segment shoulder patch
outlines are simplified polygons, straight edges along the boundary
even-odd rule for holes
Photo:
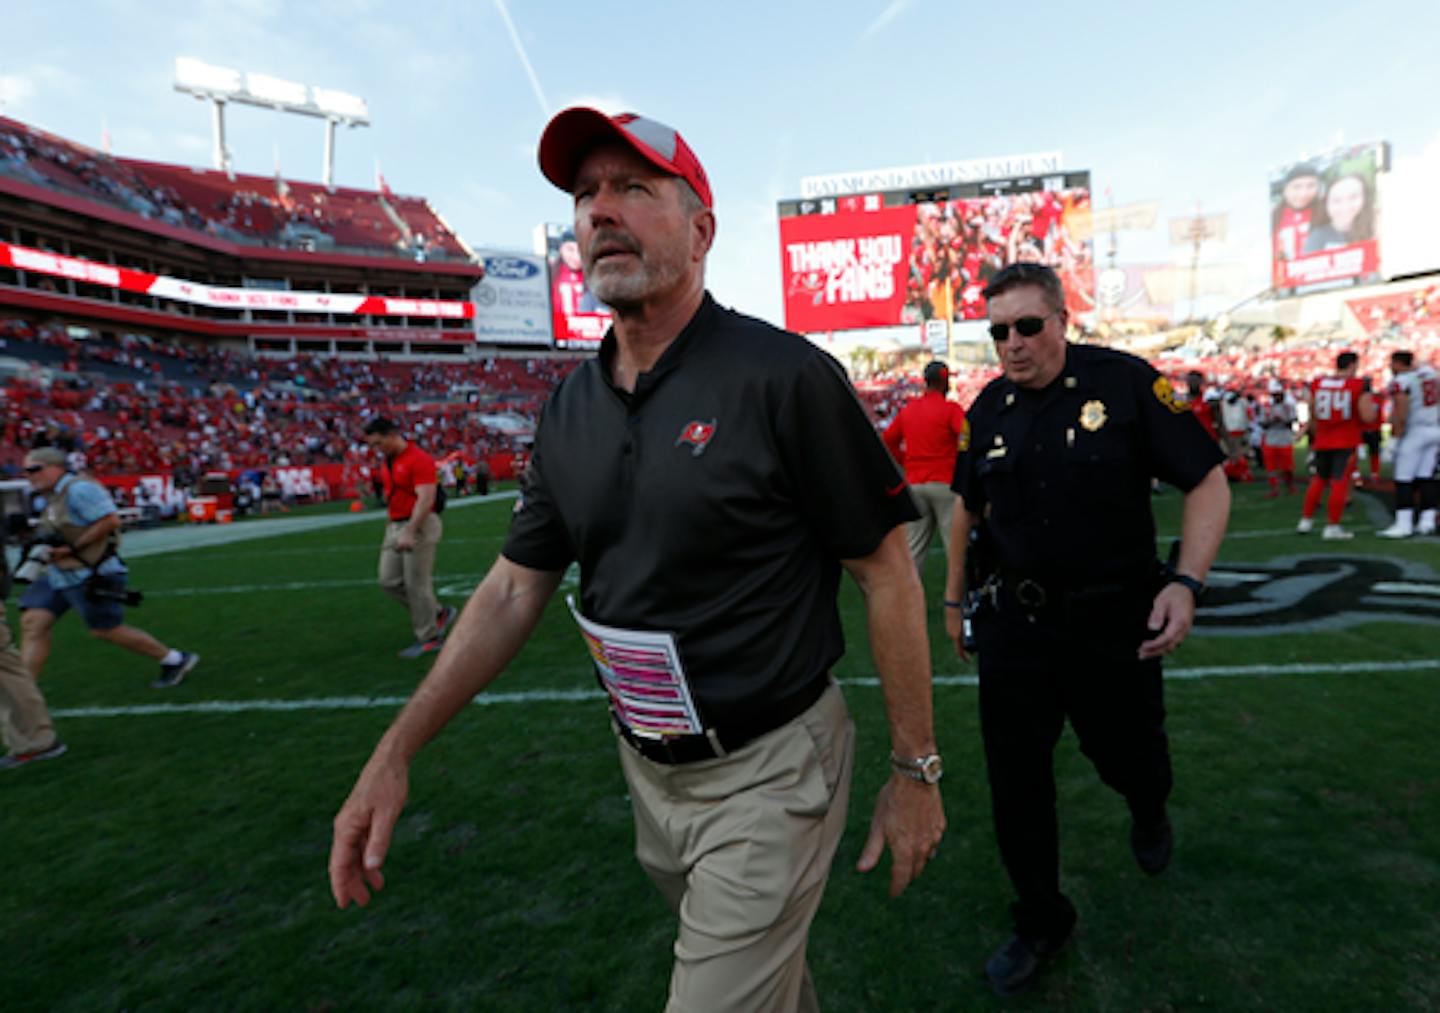
[[[971,430],[968,418],[962,422],[962,428],[958,438],[958,451],[963,452],[968,451],[970,444]]]
[[[1157,377],[1152,385],[1152,391],[1157,400],[1173,413],[1180,414],[1188,410],[1187,406],[1179,400],[1169,380],[1162,375]]]

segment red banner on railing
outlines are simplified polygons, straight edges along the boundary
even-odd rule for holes
[[[169,300],[226,309],[247,309],[348,315],[399,316],[454,319],[474,319],[475,305],[467,301],[395,298],[357,294],[291,291],[213,286],[0,242],[0,266],[74,280],[79,282],[156,296]]]

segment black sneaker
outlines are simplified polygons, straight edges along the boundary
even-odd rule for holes
[[[170,688],[180,684],[199,662],[200,657],[197,653],[182,652],[181,659],[173,664],[161,664],[161,675],[151,683],[151,688]]]
[[[1057,939],[1044,937],[1028,939],[1016,934],[990,957],[985,966],[985,975],[995,994],[1002,997],[1012,996],[1028,988],[1041,971],[1062,951],[1069,938],[1069,934]]]
[[[1130,839],[1132,851],[1141,869],[1149,875],[1158,875],[1166,869],[1173,853],[1174,840],[1172,826],[1163,810],[1158,819],[1142,821],[1132,816]]]
[[[12,753],[0,758],[0,770],[16,769],[34,762],[55,758],[60,756],[67,752],[68,747],[61,741],[57,739],[50,747],[25,753]]]

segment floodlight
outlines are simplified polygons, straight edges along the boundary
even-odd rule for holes
[[[302,106],[307,104],[308,98],[307,88],[301,84],[253,72],[245,75],[247,89],[252,96],[266,101],[285,105]]]
[[[221,94],[231,94],[241,91],[241,73],[233,69],[210,65],[196,59],[182,57],[175,60],[176,86],[187,90],[209,92]]]
[[[314,87],[312,91],[315,105],[325,113],[344,119],[368,121],[368,108],[365,101],[361,98],[341,91]]]
[[[323,177],[326,186],[333,186],[335,135],[338,123],[352,127],[369,125],[368,107],[362,98],[338,90],[307,87],[303,84],[253,72],[242,73],[234,69],[212,66],[194,58],[181,57],[176,59],[175,89],[209,101],[213,108],[214,165],[219,169],[230,173],[230,154],[225,142],[225,105],[239,103],[326,120]]]

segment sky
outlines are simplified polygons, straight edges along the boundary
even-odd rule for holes
[[[1343,143],[1390,141],[1398,187],[1380,211],[1396,258],[1440,268],[1440,205],[1430,195],[1440,172],[1440,2],[1400,0],[1381,5],[1217,0],[1207,4],[980,4],[918,0],[835,0],[823,4],[766,2],[581,4],[556,0],[306,0],[87,0],[4,0],[0,13],[8,43],[0,57],[0,113],[98,148],[106,129],[119,156],[209,166],[211,146],[208,105],[173,90],[174,60],[179,56],[357,94],[369,103],[372,126],[340,132],[335,182],[373,188],[377,162],[393,191],[425,196],[473,248],[530,249],[537,223],[570,220],[571,200],[539,175],[534,148],[550,114],[574,104],[635,111],[677,127],[704,163],[715,191],[718,236],[706,277],[719,301],[783,325],[775,202],[799,195],[801,177],[845,171],[1059,150],[1067,170],[1089,169],[1098,203],[1108,187],[1115,203],[1159,202],[1156,230],[1119,234],[1119,264],[1189,263],[1189,251],[1170,246],[1167,221],[1200,211],[1228,216],[1227,239],[1202,248],[1201,263],[1241,267],[1242,289],[1203,300],[1198,310],[1215,313],[1268,284],[1268,178],[1276,168]],[[226,120],[236,171],[306,180],[321,178],[321,121],[232,105]]]

